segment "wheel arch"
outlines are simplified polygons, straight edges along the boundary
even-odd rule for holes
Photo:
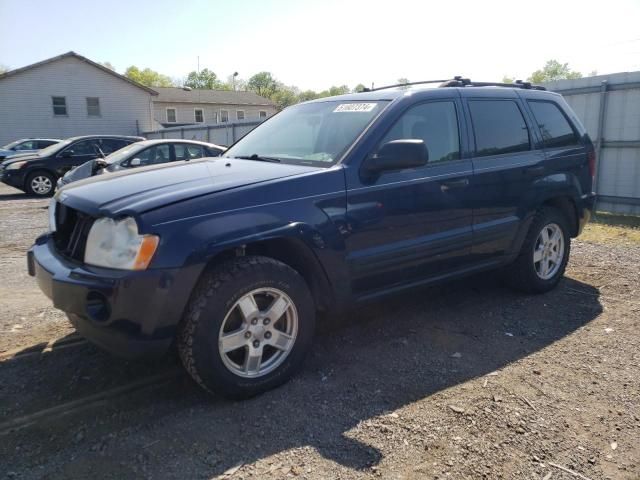
[[[55,182],[58,177],[55,172],[43,166],[39,166],[34,168],[30,171],[25,174],[24,179],[24,183],[23,187],[27,192],[29,180],[35,175],[39,173],[45,173],[49,175],[53,178],[53,188],[55,192]]]
[[[326,271],[310,246],[299,238],[282,236],[272,238],[255,240],[227,247],[208,259],[203,272],[215,267],[223,261],[242,256],[259,255],[275,259],[291,267],[303,277],[312,294],[317,309],[324,311],[330,309],[333,301],[332,288]]]
[[[558,195],[545,199],[541,206],[544,207],[546,206],[555,208],[562,212],[567,220],[570,227],[570,233],[571,237],[577,237],[579,230],[579,219],[577,203],[573,197],[569,195]]]

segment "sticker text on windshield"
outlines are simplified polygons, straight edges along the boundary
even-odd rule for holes
[[[336,107],[332,112],[370,112],[376,107],[377,103],[347,103],[345,104],[341,104]]]

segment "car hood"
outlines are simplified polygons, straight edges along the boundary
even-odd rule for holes
[[[219,158],[215,159],[194,160],[178,164],[167,164],[121,171],[108,174],[95,176],[66,185],[54,197],[63,204],[95,216],[109,216],[134,215],[192,198],[285,177],[315,171],[318,167],[271,163],[248,160]]]
[[[29,161],[33,160],[42,159],[37,154],[31,153],[15,154],[15,153],[1,163],[5,168],[8,164],[16,162],[21,161]]]

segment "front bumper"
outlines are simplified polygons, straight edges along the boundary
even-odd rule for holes
[[[28,264],[29,274],[35,277],[40,288],[53,302],[55,307],[65,312],[78,332],[87,339],[118,356],[129,358],[159,356],[167,351],[174,339],[177,325],[199,274],[198,269],[191,268],[133,271],[125,271],[93,267],[70,262],[57,254],[50,234],[39,238],[28,253]]]
[[[22,190],[24,189],[25,179],[25,175],[18,170],[4,170],[0,172],[0,181],[12,187]]]

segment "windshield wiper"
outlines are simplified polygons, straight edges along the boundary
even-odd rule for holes
[[[254,154],[247,156],[238,156],[233,158],[251,160],[264,161],[266,162],[281,163],[281,160],[278,158],[266,156],[262,156],[254,153]]]

